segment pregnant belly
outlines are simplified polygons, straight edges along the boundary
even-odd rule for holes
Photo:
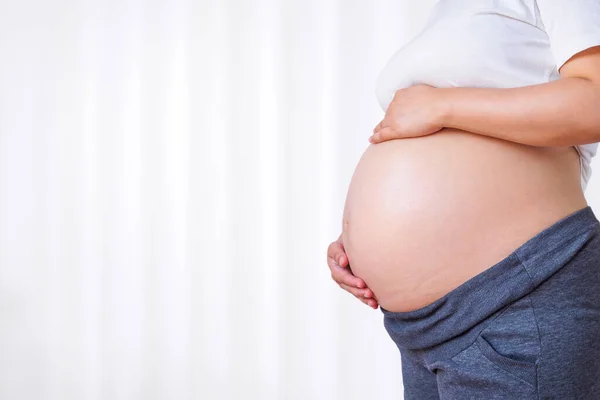
[[[507,256],[522,243],[561,218],[587,205],[580,184],[579,158],[574,147],[533,147],[452,129],[445,129],[433,135],[389,141],[369,146],[358,163],[349,186],[344,209],[342,238],[352,272],[367,283],[381,306],[390,311],[411,311],[429,304]]]

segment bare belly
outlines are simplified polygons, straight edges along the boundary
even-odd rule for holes
[[[503,259],[528,239],[558,220],[587,205],[580,183],[579,157],[574,147],[533,147],[453,129],[445,129],[432,135],[389,141],[369,146],[358,163],[348,189],[344,210],[342,238],[352,272],[367,283],[381,306],[390,311],[411,311],[431,303],[474,276]]]

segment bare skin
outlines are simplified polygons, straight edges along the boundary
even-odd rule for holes
[[[385,121],[379,124],[369,147],[357,167],[346,200],[342,235],[328,248],[328,259],[333,279],[343,288],[374,308],[380,305],[391,311],[409,311],[428,304],[506,256],[523,242],[559,219],[588,205],[580,186],[579,158],[572,144],[597,142],[600,122],[595,111],[600,105],[600,46],[580,53],[566,62],[559,72],[565,80],[503,92],[481,89],[449,89],[444,99],[457,110],[448,123],[456,126],[452,128],[423,111],[434,103],[425,88],[398,96],[396,109],[391,104]]]
[[[388,141],[369,146],[356,167],[346,198],[341,241],[353,275],[361,279],[373,293],[379,305],[390,311],[411,311],[431,303],[470,278],[488,268],[507,256],[522,243],[561,218],[587,205],[580,184],[579,159],[574,147],[533,147],[452,129],[444,129],[435,135]],[[355,296],[361,296],[361,291],[354,290]]]
[[[329,245],[327,253],[327,262],[330,269],[332,279],[343,289],[352,294],[364,303],[372,308],[377,309],[378,305],[377,301],[372,291],[368,288],[363,280],[353,275],[349,265],[348,258],[346,254],[342,240],[342,234],[336,240]]]

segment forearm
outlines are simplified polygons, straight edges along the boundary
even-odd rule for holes
[[[459,129],[483,135],[534,146],[566,146],[600,142],[600,86],[586,79],[580,78],[562,78],[548,83],[514,88],[471,88],[465,87],[439,88],[440,126]]]

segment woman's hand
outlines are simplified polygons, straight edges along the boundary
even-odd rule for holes
[[[374,144],[388,140],[423,136],[435,133],[443,128],[439,122],[442,117],[442,102],[440,98],[439,89],[429,85],[423,84],[419,84],[396,91],[393,99],[388,107],[384,119],[374,128],[374,133],[368,140]]]
[[[342,235],[340,234],[339,238],[329,245],[327,253],[327,262],[330,269],[332,278],[340,287],[349,292],[366,304],[377,310],[378,304],[371,289],[367,288],[365,282],[361,279],[353,275],[349,268],[348,259],[342,241]]]

